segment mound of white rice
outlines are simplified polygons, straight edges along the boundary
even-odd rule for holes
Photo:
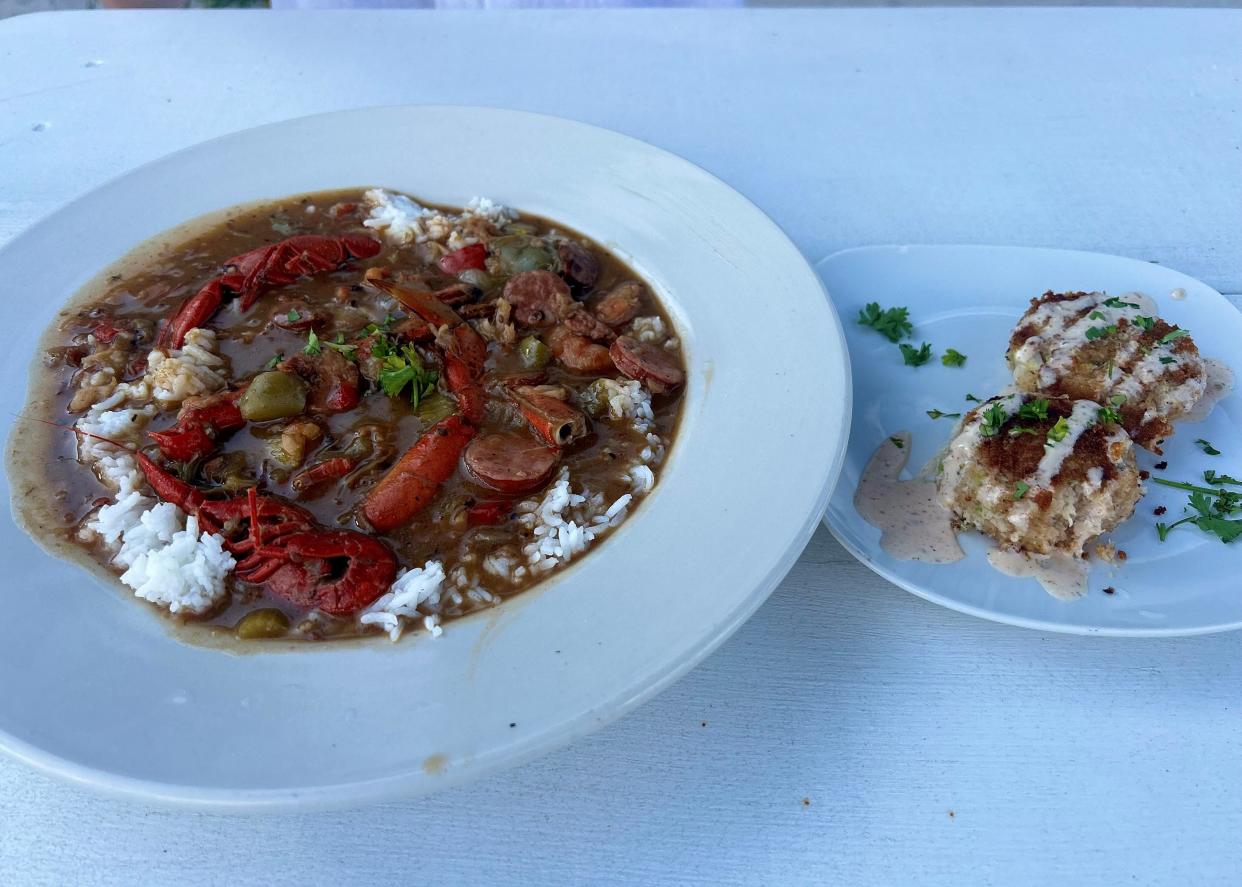
[[[213,330],[196,328],[188,331],[182,348],[166,355],[157,350],[150,352],[145,380],[150,386],[151,397],[163,407],[182,404],[188,397],[208,395],[222,390],[227,384],[227,361],[218,354],[217,335]]]
[[[442,632],[436,610],[440,602],[440,596],[445,577],[441,561],[433,560],[420,567],[403,572],[394,582],[389,591],[374,602],[359,616],[359,622],[364,625],[378,625],[389,634],[391,641],[399,640],[407,620],[421,619],[425,628],[434,636],[439,636]],[[427,612],[419,612],[421,607]]]
[[[119,577],[139,597],[166,608],[173,612],[204,613],[216,604],[225,593],[225,579],[235,566],[235,559],[224,550],[222,536],[200,532],[196,516],[187,517],[171,503],[159,503],[138,515],[138,521],[123,531],[121,548],[113,562],[128,569]]]
[[[372,189],[365,192],[364,198],[369,210],[364,226],[381,233],[389,242],[400,246],[431,241],[446,244],[450,251],[478,242],[479,238],[470,225],[472,221],[480,220],[497,227],[517,216],[513,211],[486,198],[476,197],[469,202],[461,214],[450,214],[424,207],[406,196],[381,189]]]

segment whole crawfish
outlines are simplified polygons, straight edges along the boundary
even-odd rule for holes
[[[381,242],[364,235],[347,234],[338,236],[322,235],[297,235],[267,246],[248,251],[225,261],[226,271],[210,280],[183,304],[161,332],[157,346],[164,349],[181,347],[187,332],[206,323],[220,307],[227,293],[238,295],[242,311],[248,310],[262,293],[273,287],[290,284],[302,277],[341,268],[352,259],[369,258],[379,254]]]

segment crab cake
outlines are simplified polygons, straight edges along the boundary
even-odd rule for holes
[[[1151,298],[1135,293],[1111,297],[1099,292],[1047,293],[1033,300],[1010,338],[1008,357],[1018,390],[1047,397],[1092,401],[1110,406],[1121,414],[1121,424],[1136,443],[1158,454],[1163,441],[1173,434],[1172,423],[1187,413],[1204,394],[1207,370],[1189,333],[1158,318]]]
[[[1012,393],[996,396],[967,413],[945,452],[938,479],[939,500],[952,512],[958,525],[978,529],[1004,546],[1036,554],[1064,553],[1079,556],[1088,540],[1117,526],[1130,516],[1142,493],[1131,437],[1116,421],[1116,413],[1091,401],[1033,397]]]

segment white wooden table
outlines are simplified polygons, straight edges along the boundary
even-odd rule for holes
[[[635,714],[572,748],[471,787],[420,800],[355,811],[253,819],[161,812],[96,798],[0,759],[0,881],[7,884],[432,883],[1106,884],[1242,882],[1242,634],[1141,642],[1054,636],[985,623],[931,606],[872,576],[821,530],[771,601],[703,666]],[[878,242],[993,242],[1103,250],[1158,261],[1198,276],[1226,293],[1242,293],[1242,12],[1012,9],[733,13],[57,14],[0,21],[0,241],[92,186],[147,160],[221,133],[304,113],[369,104],[462,103],[504,105],[568,115],[645,138],[702,164],[760,203],[814,260],[844,246]],[[36,280],[2,282],[6,298],[40,298]]]

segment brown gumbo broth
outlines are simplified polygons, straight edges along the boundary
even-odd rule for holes
[[[146,429],[119,442],[136,446],[185,493],[214,502],[198,514],[202,530],[212,531],[210,508],[238,564],[212,606],[177,618],[244,637],[340,638],[391,629],[392,621],[362,624],[357,616],[388,591],[396,571],[438,563],[446,575],[439,595],[401,624],[449,619],[497,602],[535,584],[584,548],[550,556],[531,552],[550,531],[538,507],[558,484],[582,499],[551,519],[593,527],[600,538],[639,502],[675,433],[684,374],[680,347],[666,313],[632,270],[598,244],[546,218],[434,207],[411,230],[387,221],[372,191],[313,193],[238,209],[212,226],[128,258],[63,312],[45,340],[44,379],[33,384],[29,415],[66,425],[98,413],[116,387],[153,378],[149,355],[188,354],[194,342],[223,357],[205,394],[156,403]],[[119,546],[92,532],[100,507],[118,495],[83,452],[99,445],[65,432],[49,435],[54,457],[46,462],[48,511],[65,519],[35,529],[84,547],[99,564],[111,564]],[[227,259],[305,235],[327,235],[337,250],[287,249],[262,269],[226,265]],[[260,500],[297,516],[290,534],[278,523],[250,526]],[[183,306],[213,280],[221,281],[205,311]],[[215,342],[200,337],[197,328],[215,331]]]

